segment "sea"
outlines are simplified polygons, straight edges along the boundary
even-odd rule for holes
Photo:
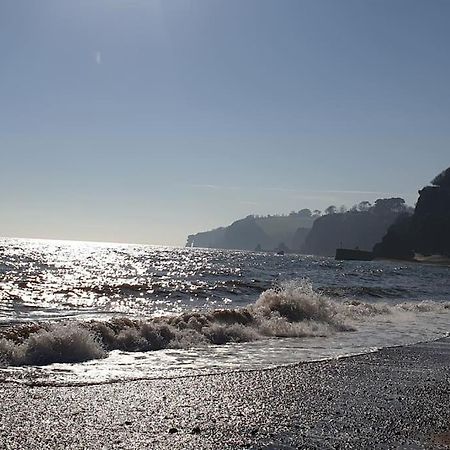
[[[448,336],[450,331],[450,267],[397,261],[336,261],[332,258],[292,254],[279,255],[272,253],[140,245],[0,238],[0,382],[36,385],[80,385],[118,382],[128,380],[181,377],[233,371],[257,370],[305,362],[333,359],[371,352],[387,347],[408,345]]]

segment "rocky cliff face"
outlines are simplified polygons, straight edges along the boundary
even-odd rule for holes
[[[188,235],[186,246],[189,247],[215,248],[220,248],[223,242],[225,231],[224,227],[204,232],[200,232],[193,235]]]
[[[281,245],[285,246],[288,250],[298,251],[306,235],[313,223],[316,217],[311,215],[310,210],[304,210],[297,213],[292,213],[288,216],[277,216],[257,217],[251,216],[235,221],[229,226],[188,236],[186,246],[213,248],[253,250],[257,248],[259,250],[272,250],[276,249]]]
[[[381,242],[376,244],[373,249],[374,256],[381,257],[399,259],[412,259],[414,256],[412,241],[410,230],[410,225],[413,217],[408,215],[406,216],[401,216],[396,220],[394,224],[389,227],[386,234],[382,239]]]
[[[301,252],[301,250],[308,235],[311,229],[307,228],[301,227],[296,230],[296,231],[292,239],[292,243],[291,247],[294,252]]]
[[[442,186],[431,186],[421,190],[418,202],[412,220],[412,233],[414,240],[414,248],[415,252],[425,255],[439,254],[447,256],[450,256],[450,187]]]
[[[416,252],[426,256],[433,255],[441,255],[450,257],[450,167],[436,177],[432,182],[433,186],[426,187],[419,191],[419,198],[413,216],[408,219],[403,219],[392,226],[379,244],[375,246],[374,251],[377,256],[400,258],[412,258]]]
[[[373,206],[364,211],[351,211],[344,213],[336,213],[326,215],[316,220],[302,247],[302,253],[312,254],[324,256],[334,256],[336,249],[340,247],[353,249],[357,247],[362,250],[372,250],[373,246],[382,239],[391,224],[397,219],[399,215],[407,212],[409,207],[406,206],[404,200],[400,198],[393,198],[389,199],[378,199]]]
[[[263,231],[254,218],[249,217],[235,222],[225,229],[224,240],[221,248],[249,250],[254,250],[259,244],[262,248],[266,248],[270,240],[269,236]]]
[[[232,249],[253,250],[259,245],[263,248],[267,248],[270,242],[270,238],[259,225],[253,216],[249,216],[245,218],[234,222],[230,226],[217,229],[188,236],[188,238],[186,246],[213,248]]]
[[[326,256],[334,256],[336,249],[340,247],[353,249],[357,247],[362,250],[371,250],[375,244],[380,241],[385,234],[389,226],[396,218],[392,216],[386,217],[379,217],[366,213],[346,213],[342,214],[333,214],[321,217],[315,223],[311,231],[306,238],[305,242],[302,247],[302,253]]]

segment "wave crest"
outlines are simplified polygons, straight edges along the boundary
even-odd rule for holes
[[[44,365],[57,362],[63,363],[68,362],[80,362],[89,360],[102,358],[106,356],[104,348],[97,335],[92,333],[86,328],[74,322],[69,322],[65,324],[48,325],[33,332],[36,328],[27,328],[31,332],[28,337],[21,342],[17,342],[17,337],[13,340],[5,338],[0,339],[0,362],[4,365]],[[20,334],[23,335],[24,329],[20,327]]]
[[[314,291],[310,282],[303,280],[288,282],[262,293],[254,304],[241,308],[214,310],[203,312],[188,312],[178,315],[139,320],[122,317],[114,318],[108,321],[94,321],[86,322],[68,321],[60,323],[36,323],[16,326],[0,331],[0,365],[44,365],[57,362],[79,362],[105,357],[110,350],[137,351],[151,351],[169,348],[186,348],[213,344],[218,345],[229,343],[245,342],[272,337],[302,337],[325,336],[335,332],[353,331],[352,321],[377,315],[390,314],[394,311],[425,312],[449,306],[432,303],[411,305],[406,303],[394,307],[383,304],[373,304],[354,301],[338,302]]]

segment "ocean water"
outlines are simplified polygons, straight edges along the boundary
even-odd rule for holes
[[[106,383],[124,380],[195,375],[234,370],[251,370],[301,362],[328,359],[374,351],[381,348],[437,339],[450,333],[450,268],[401,262],[339,262],[332,259],[301,255],[280,255],[251,252],[97,243],[11,239],[0,239],[0,381],[36,384],[75,384]]]

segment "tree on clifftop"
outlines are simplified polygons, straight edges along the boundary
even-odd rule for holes
[[[431,182],[432,185],[445,188],[450,188],[450,167],[449,167],[434,178]]]
[[[450,166],[431,181],[432,186],[427,186],[419,191],[419,196],[414,213],[411,217],[403,217],[390,227],[387,233],[379,244],[375,246],[374,251],[378,256],[401,258],[412,258],[415,252],[426,256],[433,255],[441,255],[450,257]]]
[[[374,214],[383,215],[389,215],[393,213],[401,213],[406,211],[407,207],[404,199],[400,198],[389,198],[385,199],[376,199],[374,207],[373,205],[372,211]]]

